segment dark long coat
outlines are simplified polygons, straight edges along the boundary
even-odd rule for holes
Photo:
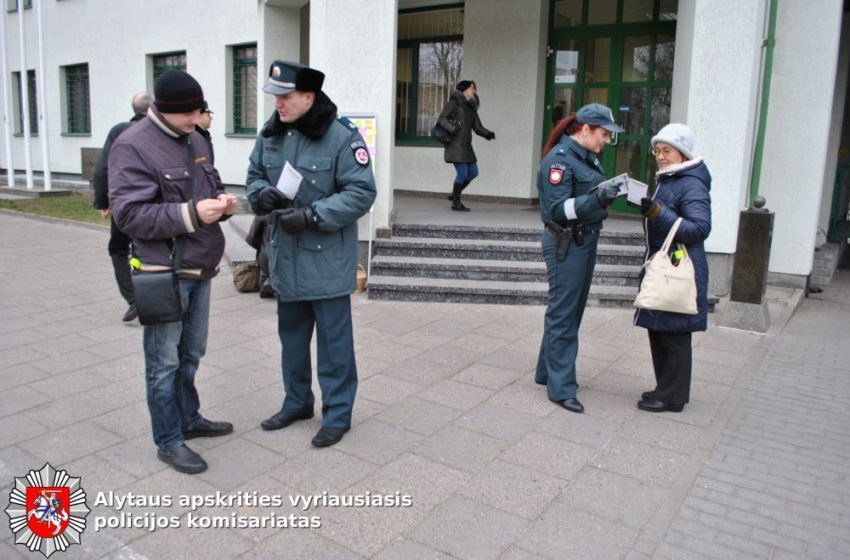
[[[445,148],[444,155],[444,161],[448,163],[476,163],[477,159],[472,146],[472,131],[480,136],[489,140],[495,137],[494,133],[483,126],[478,116],[479,101],[477,96],[472,99],[466,99],[462,92],[456,90],[451,94],[438,119],[439,124],[452,135],[452,139]]]
[[[682,222],[673,241],[684,244],[695,268],[698,313],[694,315],[640,309],[635,312],[634,324],[654,331],[683,333],[688,332],[705,331],[707,327],[707,293],[709,272],[704,243],[711,231],[711,204],[710,195],[711,177],[702,159],[685,161],[657,175],[658,185],[653,198],[663,208],[655,220],[644,220],[647,244],[646,258],[658,251],[677,218],[682,217]]]

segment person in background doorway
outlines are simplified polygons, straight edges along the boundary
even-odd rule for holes
[[[495,133],[485,128],[479,119],[478,112],[480,102],[475,81],[464,80],[460,81],[441,112],[438,119],[440,125],[453,136],[444,149],[444,161],[454,165],[456,174],[449,200],[452,202],[451,209],[455,211],[470,211],[461,201],[461,193],[479,174],[476,155],[472,147],[472,132],[488,140],[495,140]]]
[[[134,95],[131,102],[134,114],[130,120],[116,124],[109,132],[95,166],[93,181],[94,195],[93,206],[100,211],[102,217],[110,217],[110,238],[108,244],[108,251],[112,261],[116,281],[121,295],[128,304],[128,308],[121,320],[127,322],[134,320],[138,315],[135,304],[129,261],[129,256],[131,240],[129,236],[119,229],[111,215],[108,185],[108,157],[112,145],[119,136],[132,125],[144,117],[153,100],[153,96],[146,92],[141,92]]]
[[[210,155],[210,162],[213,166],[215,163],[215,159],[212,140],[209,130],[211,127],[213,116],[213,112],[209,109],[207,101],[203,101],[203,106],[198,124],[196,124],[196,130],[205,140],[209,149]]]
[[[549,286],[543,334],[534,382],[546,386],[549,399],[571,412],[582,413],[585,409],[577,397],[576,359],[578,351],[578,335],[593,276],[598,242],[603,220],[608,216],[607,208],[618,195],[618,187],[610,184],[603,188],[594,189],[605,177],[598,157],[611,141],[611,133],[620,133],[624,130],[615,123],[611,109],[601,104],[592,103],[569,115],[555,126],[544,148],[544,156],[539,168],[537,181],[541,218],[545,226],[541,239]]]
[[[651,140],[652,150],[658,164],[657,187],[652,197],[641,200],[641,214],[645,217],[646,249],[645,259],[659,251],[676,220],[681,217],[682,222],[673,240],[673,244],[684,244],[694,266],[697,289],[697,315],[691,315],[660,311],[639,309],[635,313],[634,324],[647,329],[656,383],[654,390],[643,393],[637,408],[651,412],[680,412],[689,401],[692,366],[692,333],[707,330],[707,289],[709,272],[704,243],[711,231],[711,202],[710,198],[711,176],[702,159],[693,156],[695,134],[684,124],[671,123],[662,128]]]

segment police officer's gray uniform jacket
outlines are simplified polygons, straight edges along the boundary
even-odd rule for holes
[[[602,221],[609,215],[601,205],[595,192],[590,192],[593,187],[606,179],[597,156],[583,147],[569,136],[563,136],[559,142],[544,158],[539,167],[537,184],[540,203],[541,220],[546,224],[553,222],[560,226],[575,225],[583,226],[586,231],[597,231],[602,229]]]
[[[271,238],[268,248],[272,284],[281,301],[306,301],[339,297],[355,292],[358,257],[357,220],[369,211],[376,196],[376,188],[365,143],[353,124],[346,119],[336,117],[336,106],[320,91],[312,108],[294,124],[281,123],[275,111],[258,137],[251,155],[247,177],[247,197],[256,213],[256,197],[260,190],[269,186],[275,187],[286,163],[293,167],[304,177],[290,207],[311,206],[316,220],[315,226],[296,235],[290,235],[282,230],[275,219],[270,220]]]

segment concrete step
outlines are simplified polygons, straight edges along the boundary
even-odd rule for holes
[[[389,239],[379,239],[375,241],[374,254],[384,256],[400,256],[430,258],[442,258],[523,261],[543,261],[542,253],[539,241],[511,241],[501,240],[497,241],[477,239],[415,238],[398,237]],[[639,266],[643,263],[643,246],[599,244],[597,252],[597,263]]]
[[[418,238],[471,239],[539,242],[543,227],[507,227],[419,224],[393,224],[392,229],[392,237]],[[600,244],[621,245],[638,245],[643,246],[643,233],[634,231],[612,231],[603,229],[600,238]]]
[[[548,284],[544,282],[524,282],[471,280],[448,278],[432,278],[388,276],[373,276],[368,283],[368,295],[370,299],[405,301],[431,301],[465,303],[486,303],[524,305],[543,305],[547,302]],[[637,293],[636,287],[592,285],[587,305],[617,307],[630,307]]]
[[[489,280],[509,282],[547,282],[546,268],[544,261],[514,261],[423,257],[389,256],[380,255],[373,258],[371,270],[373,277],[382,276],[436,278],[450,278],[474,280]],[[598,264],[595,269],[594,284],[605,285],[638,286],[639,267],[625,265]]]

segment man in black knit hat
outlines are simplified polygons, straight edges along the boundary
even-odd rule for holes
[[[184,444],[187,438],[223,436],[233,431],[232,423],[209,421],[199,413],[200,403],[194,380],[201,357],[205,354],[209,319],[210,279],[217,274],[224,247],[224,237],[218,222],[234,214],[237,208],[236,198],[225,193],[218,174],[211,162],[211,154],[204,139],[195,131],[204,105],[203,91],[195,79],[183,71],[167,71],[156,81],[154,93],[155,100],[146,117],[120,136],[113,145],[109,155],[109,188],[115,222],[133,239],[134,268],[140,273],[171,268],[174,248],[179,245],[182,254],[179,281],[183,315],[180,320],[162,324],[149,324],[144,327],[144,346],[147,394],[154,441],[158,448],[158,457],[177,471],[192,474],[207,469],[206,461]]]

